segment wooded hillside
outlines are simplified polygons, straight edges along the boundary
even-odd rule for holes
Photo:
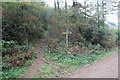
[[[23,66],[27,60],[30,60],[36,57],[35,46],[33,45],[40,43],[45,44],[46,46],[46,52],[49,53],[54,54],[54,56],[62,54],[58,59],[60,59],[66,55],[66,54],[75,56],[79,54],[95,54],[93,53],[99,54],[102,52],[108,51],[113,49],[117,47],[116,41],[119,45],[119,40],[117,36],[119,31],[110,29],[109,28],[107,24],[105,24],[105,16],[107,12],[107,10],[103,7],[106,7],[104,0],[101,4],[97,2],[95,6],[91,4],[91,7],[89,7],[89,3],[87,6],[86,3],[83,6],[82,4],[73,2],[73,6],[67,6],[67,2],[65,2],[65,6],[60,8],[60,4],[55,2],[54,4],[55,6],[54,8],[49,6],[43,2],[15,2],[3,2],[2,5],[2,48],[3,66],[3,71],[11,69],[12,67]]]

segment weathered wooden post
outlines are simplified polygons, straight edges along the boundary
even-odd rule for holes
[[[71,34],[73,33],[69,31],[68,27],[67,26],[66,30],[67,31],[62,33],[66,35],[66,53],[69,53],[68,49],[69,45],[68,47],[69,41],[69,34]]]

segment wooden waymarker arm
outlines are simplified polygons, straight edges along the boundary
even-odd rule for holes
[[[63,34],[72,34],[72,32],[63,32]]]

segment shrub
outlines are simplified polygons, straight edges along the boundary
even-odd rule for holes
[[[16,52],[18,52],[18,47],[16,46],[16,42],[14,41],[8,41],[2,40],[2,54],[3,56],[7,55],[11,55]]]
[[[43,15],[45,11],[44,7],[41,6],[43,5],[39,3],[39,8],[42,8],[40,9],[38,10],[36,6],[33,6],[36,4],[32,3],[19,3],[15,2],[17,3],[9,2],[3,2],[2,5],[3,12],[2,17],[3,15],[2,20],[2,30],[3,28],[2,32],[3,40],[9,41],[13,40],[11,41],[17,41],[18,44],[24,44],[22,43],[26,44],[26,41],[31,42],[37,39],[41,39],[43,37],[43,33],[45,29],[45,26],[46,28],[48,27],[44,25],[42,24],[47,24],[41,19],[43,19],[41,15]],[[40,10],[44,10],[41,12],[40,14]],[[36,13],[37,9],[39,12],[39,14],[37,11]],[[35,9],[36,11],[34,11]],[[34,35],[34,39],[33,37]]]

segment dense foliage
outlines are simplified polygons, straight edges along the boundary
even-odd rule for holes
[[[28,40],[28,42],[29,42],[42,37],[44,28],[45,28],[44,19],[41,17],[39,16],[45,16],[44,10],[43,8],[38,11],[42,10],[41,11],[43,12],[39,14],[37,11],[37,8],[34,6],[37,6],[37,4],[23,3],[14,3],[6,2],[8,3],[3,3],[2,7],[4,8],[2,8],[3,12],[2,24],[3,34],[3,40],[9,41],[12,40],[16,41],[20,44],[27,43],[24,41]],[[34,39],[33,37],[34,35]]]
[[[24,65],[26,61],[34,58],[35,57],[35,53],[32,46],[30,46],[30,43],[34,43],[32,42],[42,38],[43,36],[43,31],[48,29],[46,27],[46,24],[43,23],[45,22],[44,19],[42,17],[46,15],[45,13],[45,9],[43,8],[44,4],[45,3],[37,3],[39,4],[31,3],[25,3],[15,2],[17,3],[9,2],[4,2],[6,3],[2,3],[2,47],[3,65],[3,70],[9,69],[13,67],[20,66],[24,66]],[[41,11],[41,13],[40,15],[38,11]],[[41,8],[38,8],[39,7]]]

